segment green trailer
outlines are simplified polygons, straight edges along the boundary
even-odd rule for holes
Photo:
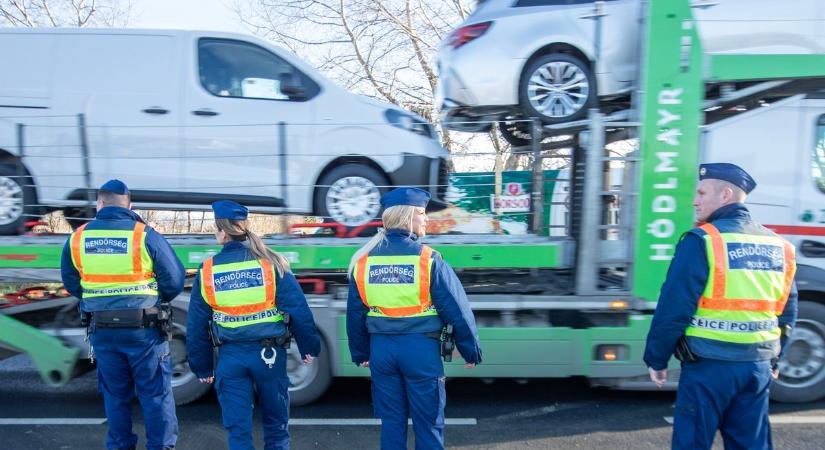
[[[530,189],[530,234],[450,234],[429,236],[425,239],[455,268],[465,286],[478,323],[485,361],[473,370],[464,370],[459,357],[446,365],[450,377],[508,378],[585,377],[594,384],[629,389],[653,388],[641,358],[657,296],[680,233],[692,227],[692,199],[701,152],[701,135],[708,101],[717,106],[735,105],[742,98],[789,96],[805,90],[777,92],[766,80],[825,77],[825,55],[704,55],[687,0],[649,1],[641,85],[634,94],[636,109],[605,115],[594,108],[584,121],[541,127],[544,135],[574,135],[577,143],[569,170],[569,208],[565,233],[550,233],[552,203],[542,189]],[[292,401],[299,405],[320,397],[335,377],[367,377],[368,369],[356,367],[350,360],[345,324],[347,284],[346,271],[351,256],[367,239],[354,238],[274,236],[267,239],[268,245],[286,255],[303,286],[323,339],[323,352],[316,365],[304,366],[294,345],[288,361]],[[67,236],[0,237],[0,276],[5,280],[59,280],[60,253]],[[43,338],[35,340],[16,333],[0,333],[0,341],[33,356],[44,373],[63,372],[61,364],[75,357],[61,349],[66,341],[86,357],[83,331],[77,324],[44,319],[30,310],[7,315],[38,328],[30,334],[61,336],[61,341]],[[181,404],[196,399],[209,387],[199,384],[186,365],[184,326],[189,299],[186,293],[174,301],[177,325],[173,339],[175,396]],[[186,268],[193,269],[218,250],[211,235],[168,237]],[[639,150],[620,157],[609,155],[604,148],[617,129],[639,138]],[[536,168],[530,176],[532,186],[546,186],[541,161],[552,153],[533,142]],[[706,81],[730,80],[735,88],[719,99],[704,98]],[[618,191],[604,182],[610,163],[623,163],[625,180]],[[607,220],[605,196],[617,196],[623,204],[618,222]],[[785,400],[810,400],[818,396],[787,382]],[[53,314],[66,298],[44,301],[41,314]],[[37,356],[50,348],[60,355],[45,362]],[[825,288],[815,288],[811,295],[825,302]],[[757,80],[738,91],[735,82]],[[825,364],[812,375],[825,378]]]

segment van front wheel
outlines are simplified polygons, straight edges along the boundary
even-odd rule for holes
[[[20,234],[23,230],[23,226],[26,219],[36,219],[32,216],[27,217],[27,213],[33,209],[34,201],[34,191],[29,177],[19,177],[20,171],[14,165],[6,164],[0,164],[0,235],[7,235]]]
[[[354,227],[365,224],[377,217],[381,207],[380,202],[381,195],[388,190],[388,182],[384,175],[372,167],[358,164],[346,164],[328,171],[319,181],[314,200],[315,214],[335,221],[348,227]]]

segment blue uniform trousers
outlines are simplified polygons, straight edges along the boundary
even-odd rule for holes
[[[286,370],[286,349],[276,348],[276,360],[271,369],[261,358],[261,345],[257,342],[230,342],[222,345],[219,349],[215,387],[221,407],[223,424],[228,432],[228,444],[230,450],[243,450],[254,449],[252,435],[254,395],[257,391],[258,402],[262,408],[265,450],[288,450],[290,440],[288,431],[289,405],[289,397],[288,393],[289,381]],[[266,356],[271,357],[271,351],[267,350]]]
[[[142,409],[146,432],[146,448],[152,450],[175,446],[178,434],[178,427],[171,385],[172,361],[168,342],[160,334],[157,329],[110,329],[95,329],[90,338],[96,359],[99,390],[103,396],[106,415],[109,425],[106,443],[107,449],[131,448],[137,444],[138,436],[132,432],[132,401],[136,392]]]
[[[717,430],[721,430],[725,449],[746,449],[751,450],[772,449],[770,426],[768,419],[769,387],[771,382],[770,365],[769,361],[749,362],[738,362],[704,359],[682,365],[675,408],[672,447],[676,449],[710,449]]]
[[[412,417],[416,450],[444,449],[444,410],[446,402],[444,370],[440,358],[439,341],[423,334],[386,334],[372,333],[370,337],[370,368],[372,380],[372,391],[375,413],[382,421],[381,434],[381,450],[406,449],[408,416]]]

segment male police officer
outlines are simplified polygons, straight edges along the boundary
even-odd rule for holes
[[[795,272],[794,248],[791,244],[752,220],[743,202],[757,184],[742,168],[732,164],[718,163],[700,165],[700,178],[694,203],[699,226],[685,233],[677,247],[661,292],[649,334],[644,359],[649,368],[651,379],[660,387],[666,382],[668,361],[674,352],[683,361],[674,415],[673,448],[686,449],[711,448],[717,428],[721,430],[725,448],[758,449],[772,448],[768,415],[768,398],[771,376],[777,377],[775,366],[781,347],[796,319],[797,295],[793,279]]]
[[[160,328],[168,325],[168,303],[182,291],[185,277],[183,266],[163,237],[146,225],[140,217],[132,211],[128,187],[120,180],[109,180],[98,191],[96,218],[73,233],[64,247],[61,265],[63,283],[70,293],[80,299],[80,313],[92,315],[88,326],[92,354],[97,360],[99,390],[103,395],[106,414],[109,424],[106,445],[107,449],[135,449],[138,438],[132,431],[131,402],[136,391],[142,408],[146,430],[146,449],[173,449],[179,433],[171,387],[171,359],[168,341]]]

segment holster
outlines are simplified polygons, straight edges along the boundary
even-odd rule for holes
[[[219,347],[223,344],[219,337],[216,329],[214,329],[214,323],[210,320],[208,324],[207,331],[208,329],[208,335],[213,347]]]
[[[453,333],[454,331],[453,325],[449,324],[444,326],[440,332],[434,332],[424,333],[429,337],[438,340],[440,344],[440,355],[445,362],[452,362],[452,354],[455,347],[455,342]]]
[[[695,362],[697,358],[690,348],[688,344],[685,336],[683,334],[677,342],[676,348],[674,354],[677,359],[683,363],[688,363]]]
[[[445,362],[452,362],[452,357],[453,351],[455,347],[454,328],[452,324],[449,324],[442,328],[441,339],[441,356]]]

